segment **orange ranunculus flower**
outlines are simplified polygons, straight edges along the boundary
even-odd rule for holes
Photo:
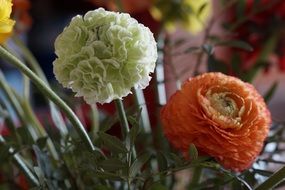
[[[165,135],[174,147],[178,149],[187,155],[190,143],[195,144],[199,151],[206,153],[214,158],[222,165],[226,168],[236,171],[241,171],[249,168],[262,149],[264,140],[267,136],[271,119],[270,114],[262,97],[251,84],[242,82],[240,79],[219,73],[206,73],[199,76],[192,78],[185,82],[181,89],[174,94],[163,108],[161,112],[161,118]]]

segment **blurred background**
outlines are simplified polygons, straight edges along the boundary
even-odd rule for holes
[[[167,97],[176,91],[180,84],[196,72],[218,71],[239,77],[254,84],[261,94],[266,94],[271,88],[272,95],[268,104],[274,120],[279,121],[285,117],[283,109],[285,105],[285,53],[284,25],[285,3],[281,0],[270,1],[266,0],[244,0],[224,1],[220,0],[204,1],[210,5],[210,11],[206,11],[207,17],[201,29],[185,28],[183,15],[179,13],[187,6],[179,1],[156,1],[156,5],[150,0],[125,0],[119,1],[105,0],[81,0],[75,1],[63,0],[59,1],[53,0],[13,0],[14,6],[14,17],[19,21],[17,25],[18,32],[40,63],[49,81],[56,83],[52,70],[52,63],[55,59],[54,44],[55,39],[74,15],[81,14],[101,6],[110,10],[122,10],[128,12],[140,22],[149,27],[157,37],[160,33],[160,29],[163,24],[168,28],[166,33],[167,43],[163,48],[165,65],[164,66]],[[1,60],[0,67],[4,72],[10,84],[18,90],[22,91],[21,74]],[[202,48],[211,51],[209,56],[195,50]],[[244,42],[253,48],[249,51],[240,41]],[[177,21],[174,28],[169,27],[170,21]],[[7,43],[11,46],[15,43],[11,40]],[[41,105],[40,99],[36,103]]]
[[[54,51],[54,42],[56,38],[75,15],[82,14],[99,7],[103,7],[108,10],[126,12],[149,28],[154,33],[158,47],[158,58],[156,70],[152,75],[158,83],[158,96],[156,94],[153,82],[144,91],[146,98],[146,106],[148,107],[151,126],[156,126],[158,118],[156,108],[166,103],[167,99],[190,77],[206,72],[220,72],[237,77],[247,82],[252,83],[265,98],[272,114],[273,123],[272,128],[282,135],[283,131],[279,132],[279,127],[284,129],[285,105],[285,5],[285,0],[153,0],[59,0],[12,0],[13,4],[12,16],[16,23],[14,33],[6,44],[24,62],[23,49],[19,48],[19,41],[23,41],[35,56],[55,92],[68,103],[85,126],[89,129],[92,124],[90,107],[78,98],[73,98],[71,90],[64,90],[55,79],[53,72],[53,62],[56,58]],[[40,122],[47,123],[46,121],[51,119],[47,103],[42,94],[31,86],[33,109]],[[8,83],[21,94],[23,90],[23,79],[21,73],[4,61],[0,59],[0,68],[3,72]],[[284,160],[284,141],[272,138],[277,144],[269,142],[265,149],[265,155],[267,150],[272,153],[283,150],[279,155],[275,154],[277,160]],[[97,105],[100,111],[100,119],[107,115],[114,116],[115,109],[112,104]],[[133,99],[125,98],[124,103],[127,108],[133,105]],[[5,127],[0,125],[0,134],[5,136]],[[157,104],[156,97],[161,98]],[[0,97],[3,90],[0,87]],[[114,134],[121,133],[115,130]],[[255,166],[258,170],[261,166]],[[270,164],[265,167],[271,168]],[[166,94],[162,93],[166,89]]]

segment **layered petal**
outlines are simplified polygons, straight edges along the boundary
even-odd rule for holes
[[[54,72],[57,79],[64,87],[70,88],[75,92],[77,96],[83,96],[87,103],[91,104],[96,102],[103,103],[108,103],[115,99],[118,99],[128,95],[133,87],[142,89],[148,86],[151,77],[149,76],[154,70],[157,57],[157,52],[156,43],[152,34],[148,28],[139,23],[128,14],[105,11],[102,7],[96,10],[87,12],[83,17],[79,15],[73,18],[70,23],[58,37],[55,42],[55,51],[58,58],[54,62]]]
[[[191,79],[185,82],[181,90],[176,92],[170,99],[168,103],[163,108],[161,112],[161,118],[165,135],[173,145],[174,147],[187,154],[189,146],[192,142],[201,151],[206,153],[213,157],[226,168],[236,171],[241,171],[247,169],[251,165],[262,149],[264,140],[267,136],[271,121],[270,114],[262,98],[252,85],[243,82],[237,78],[224,75],[220,73],[206,73]]]

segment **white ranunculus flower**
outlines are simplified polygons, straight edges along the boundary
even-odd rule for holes
[[[53,62],[54,68],[54,73],[58,81],[65,87],[71,88],[76,94],[76,96],[83,96],[86,102],[90,104],[98,102],[101,103],[108,103],[115,99],[119,99],[128,95],[133,87],[142,89],[148,86],[151,77],[149,76],[154,70],[157,57],[157,49],[155,40],[150,30],[125,13],[118,13],[107,11],[102,8],[87,12],[83,17],[78,15],[73,18],[70,23],[58,37],[55,42],[55,52],[58,58]]]

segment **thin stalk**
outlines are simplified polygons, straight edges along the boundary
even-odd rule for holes
[[[4,117],[4,122],[8,128],[12,133],[14,135],[15,135],[16,140],[17,144],[23,144],[21,143],[21,139],[20,137],[17,130],[15,129],[17,129],[11,117],[8,112],[8,108],[7,107],[2,100],[1,98],[0,100],[0,108],[1,112],[6,112],[6,113]]]
[[[49,83],[46,77],[37,60],[34,56],[32,52],[26,46],[17,36],[13,36],[13,38],[12,38],[17,46],[18,47],[19,47],[24,58],[31,69],[33,71],[45,82],[48,87],[50,87]],[[61,115],[61,114],[55,105],[48,99],[52,118],[55,125],[59,130],[61,135],[64,136],[66,136],[68,132],[64,121]],[[7,46],[6,50],[8,48]]]
[[[139,89],[133,89],[135,99],[136,103],[141,109],[141,124],[143,127],[145,135],[146,134],[151,134],[152,132],[151,125],[149,117],[148,110],[146,104],[144,95],[143,90]],[[157,165],[156,160],[151,160],[151,168],[153,171],[155,167],[153,166]]]
[[[9,101],[17,116],[21,122],[22,124],[26,123],[26,119],[25,119],[23,111],[21,106],[17,100],[17,98],[15,97],[13,92],[11,88],[6,81],[4,77],[4,75],[0,69],[0,86],[2,90],[8,101]]]
[[[115,0],[115,3],[119,11],[124,12],[123,4],[122,4],[121,0]]]
[[[192,76],[196,76],[199,75],[199,70],[200,66],[202,63],[203,58],[204,54],[204,51],[203,51],[199,53],[197,57],[196,63],[195,63]],[[205,44],[206,43],[208,39],[212,28],[215,22],[214,18],[212,18],[209,23],[205,30],[201,45],[201,46]]]
[[[16,67],[22,72],[30,78],[33,83],[37,86],[40,91],[52,101],[60,108],[61,108],[77,131],[79,135],[89,150],[93,151],[96,149],[84,128],[80,121],[71,109],[62,99],[47,86],[45,82],[44,82],[23,63],[16,57],[9,52],[4,48],[0,45],[0,56]]]
[[[35,186],[39,186],[40,184],[37,178],[28,167],[25,162],[23,158],[18,154],[20,153],[14,153],[14,149],[13,148],[9,148],[9,152],[12,156],[14,161],[19,168],[24,174],[32,185]],[[1,144],[5,144],[5,139],[0,134],[0,142]]]
[[[91,118],[92,123],[91,128],[91,135],[94,141],[96,139],[96,135],[99,130],[100,126],[99,117],[99,112],[96,104],[92,104],[91,107],[91,111],[92,115]]]
[[[273,174],[266,180],[254,189],[257,190],[267,190],[271,189],[277,185],[281,182],[284,181],[285,177],[285,166],[283,167]]]
[[[19,118],[22,124],[27,126],[28,129],[35,142],[39,137],[47,136],[47,135],[44,129],[38,121],[29,107],[30,106],[26,101],[19,98],[10,86],[8,86],[2,73],[0,73],[0,87],[2,88],[4,93],[10,102],[12,106]],[[50,140],[47,145],[54,159],[58,160],[59,158],[57,153],[55,150],[54,146]],[[29,82],[25,76],[24,81],[25,90],[27,88],[26,86],[29,85]],[[25,91],[23,96],[28,95],[26,94],[28,90],[26,90]],[[29,108],[30,109],[25,109],[25,108]]]
[[[166,48],[165,53],[165,64],[169,65],[173,76],[175,81],[177,91],[178,90],[182,89],[181,88],[181,81],[175,66],[173,63],[172,56],[173,47],[171,43],[169,42],[166,45],[165,50]],[[171,41],[170,40],[170,38],[169,38],[170,34],[168,32],[166,35],[167,40],[168,38],[169,40],[166,41]]]
[[[118,112],[119,118],[122,128],[122,132],[123,138],[126,138],[128,133],[129,133],[130,130],[124,107],[122,100],[118,99],[116,99],[115,102],[116,108]],[[134,146],[133,145],[131,152],[132,150],[132,154],[133,158],[136,158],[136,151]],[[131,156],[129,155],[128,157],[130,158],[129,161],[131,161]]]
[[[24,92],[24,98],[22,99],[19,97],[18,96],[19,103],[20,101],[25,115],[25,119],[26,117],[32,125],[32,126],[36,128],[38,132],[41,137],[48,137],[47,142],[47,147],[50,152],[52,156],[55,160],[59,160],[59,156],[56,150],[54,145],[49,136],[42,125],[39,121],[37,117],[35,115],[30,104],[29,105],[30,95],[30,81],[28,77],[24,75],[23,74]],[[16,94],[15,95],[16,97]]]
[[[25,100],[29,101],[30,97],[30,82],[29,78],[24,75],[23,74],[23,79],[24,89],[23,93],[24,97]]]
[[[126,137],[129,132],[130,131],[128,122],[125,111],[122,100],[118,99],[116,99],[115,102],[116,108],[118,112],[119,118],[121,124],[122,130],[122,134],[123,138],[127,138]]]
[[[26,125],[34,141],[39,138],[38,130],[37,132],[29,123],[27,119],[24,115],[24,112],[21,105],[17,99],[17,98],[14,93],[10,86],[8,86],[7,82],[6,82],[3,74],[0,70],[0,86],[4,94],[10,103],[11,106],[16,114],[22,125]]]
[[[42,125],[37,118],[34,113],[30,105],[27,101],[24,100],[22,103],[23,110],[25,111],[25,114],[27,118],[32,125],[33,126],[38,130],[40,136],[43,137],[48,137],[47,142],[47,147],[51,153],[52,157],[56,160],[59,160],[59,156],[56,150],[54,145],[49,136]]]
[[[189,185],[189,188],[187,189],[191,189],[197,186],[197,184],[199,184],[202,174],[202,167],[198,166],[194,168],[191,182]]]
[[[157,94],[157,98],[159,106],[162,106],[166,104],[166,89],[165,84],[164,65],[164,50],[165,40],[165,36],[163,32],[161,32],[158,37],[158,58],[156,67],[155,72],[156,88]]]
[[[155,87],[156,99],[158,104],[156,107],[156,114],[157,118],[159,118],[160,112],[161,107],[165,105],[167,101],[166,92],[165,82],[164,65],[164,58],[165,54],[164,50],[165,42],[166,38],[165,33],[162,29],[157,38],[158,38],[157,42],[158,50],[158,57],[155,72]],[[158,149],[162,150],[163,151],[168,151],[167,143],[165,143],[162,128],[160,121],[161,120],[157,120],[157,124],[155,128],[154,129],[153,142],[156,143],[155,147],[159,147]]]
[[[141,123],[143,127],[145,133],[149,134],[150,132],[151,134],[151,126],[150,121],[146,104],[145,99],[143,92],[143,90],[139,89],[133,89],[133,91],[136,103],[141,109]]]

